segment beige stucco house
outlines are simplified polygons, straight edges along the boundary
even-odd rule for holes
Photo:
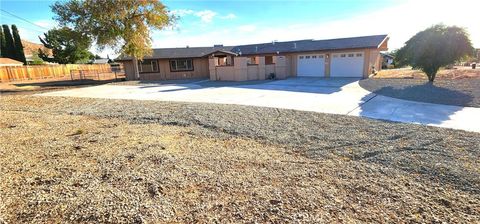
[[[128,57],[118,59],[124,64],[127,80],[163,80],[201,78],[208,78],[212,80],[232,81],[263,80],[273,76],[279,79],[298,76],[317,77],[349,77],[368,78],[370,74],[381,69],[383,59],[380,52],[388,50],[388,35],[383,35],[368,36],[323,40],[302,40],[283,42],[276,42],[234,46],[216,45],[212,47],[197,47],[153,49],[153,56],[146,57],[141,61]]]

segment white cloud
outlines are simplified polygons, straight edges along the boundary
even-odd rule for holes
[[[236,14],[230,13],[224,16],[219,17],[222,19],[234,19],[238,17],[235,15]]]
[[[19,33],[21,37],[21,39],[36,43],[40,43],[38,36],[42,36],[43,38],[43,32],[38,31],[30,29],[27,29],[22,27],[18,27]]]
[[[480,31],[477,20],[473,19],[474,15],[478,14],[477,10],[480,6],[480,1],[457,0],[456,4],[452,4],[446,1],[435,1],[431,0],[419,1],[411,0],[392,7],[360,14],[347,18],[322,22],[279,24],[274,21],[255,25],[247,24],[240,26],[233,30],[211,30],[195,34],[191,32],[168,37],[163,36],[159,40],[154,39],[154,47],[183,47],[187,44],[191,46],[209,46],[219,43],[230,45],[269,42],[273,40],[283,41],[301,39],[323,39],[382,34],[388,34],[390,38],[390,49],[398,48],[414,34],[434,24],[443,23],[447,25],[455,25],[467,28],[474,46],[480,47]]]
[[[193,14],[194,12],[193,10],[185,9],[179,9],[177,10],[172,10],[171,13],[178,16],[183,16]]]
[[[226,20],[233,19],[237,18],[236,14],[230,13],[226,15],[219,15],[219,13],[211,10],[206,10],[196,11],[189,9],[177,9],[170,12],[174,15],[176,15],[181,17],[188,16],[195,16],[199,18],[200,18],[201,22],[206,23],[211,23],[214,19],[215,17]]]
[[[202,10],[204,11],[199,11],[194,13],[194,15],[200,18],[202,22],[206,23],[210,23],[217,14],[216,12],[209,10]]]
[[[57,22],[53,20],[37,20],[39,21],[34,21],[33,23],[39,26],[47,29],[51,29],[55,27],[57,24]]]

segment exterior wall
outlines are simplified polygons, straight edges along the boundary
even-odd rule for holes
[[[135,74],[134,70],[133,61],[124,61],[122,62],[124,67],[126,78],[128,80],[135,80]]]
[[[259,79],[258,75],[259,77],[259,65],[247,65],[247,80],[257,80]]]
[[[382,58],[379,49],[368,49],[365,54],[365,58],[369,60],[365,60],[364,69],[364,78],[368,78],[371,74],[377,71],[381,70]]]
[[[269,65],[265,65],[265,72],[266,76],[270,75],[271,73],[275,73],[275,65],[273,64],[267,64]]]
[[[209,65],[214,67],[210,67],[209,71],[210,75],[210,80],[233,81],[262,80],[265,80],[270,73],[275,73],[278,79],[282,79],[286,78],[288,73],[286,64],[287,60],[285,56],[276,56],[276,63],[267,65],[265,63],[265,56],[257,56],[258,64],[252,65],[247,65],[248,57],[234,57],[234,66],[215,66],[215,58],[209,58]]]
[[[257,65],[247,65],[247,56],[237,57],[233,57],[234,62],[232,66],[216,66],[214,58],[193,58],[194,71],[171,72],[168,59],[162,59],[158,60],[159,72],[153,73],[140,73],[140,80],[166,80],[179,79],[202,78],[210,78],[210,80],[236,81],[257,80],[264,80],[271,73],[275,73],[278,79],[284,79],[288,77],[293,77],[297,76],[297,63],[298,55],[307,54],[325,54],[325,77],[330,77],[330,65],[331,55],[335,53],[360,52],[364,53],[364,66],[363,77],[368,78],[373,71],[380,71],[383,59],[381,58],[380,49],[348,49],[336,51],[317,51],[297,53],[290,53],[282,55],[275,55],[275,64],[265,65],[265,56],[255,56],[258,63]],[[137,79],[134,74],[135,65],[131,60],[123,62],[126,74],[127,80],[133,80]],[[386,46],[386,41],[381,45],[384,49]]]
[[[376,71],[379,71],[381,68],[381,57],[379,49],[345,49],[347,50],[329,51],[317,51],[297,53],[290,53],[285,56],[291,61],[287,65],[287,71],[289,72],[287,76],[293,77],[297,77],[297,65],[298,55],[309,54],[326,54],[325,61],[325,77],[330,77],[330,65],[331,55],[335,53],[359,52],[364,53],[364,68],[363,77],[367,79],[372,72],[372,66],[374,66]]]
[[[140,73],[140,80],[167,80],[184,79],[207,78],[209,77],[209,63],[207,58],[193,58],[193,71],[181,71],[175,72],[170,70],[170,65],[168,59],[161,59],[157,60],[159,68],[159,72],[149,73]],[[134,65],[132,61],[123,62],[126,74],[127,80],[136,80],[134,70]]]

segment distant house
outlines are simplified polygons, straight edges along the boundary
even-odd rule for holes
[[[394,61],[394,57],[392,55],[385,53],[380,53],[383,59],[382,66],[382,68],[387,68],[392,65]]]
[[[111,60],[107,58],[108,59],[104,59],[103,58],[99,59],[94,59],[92,62],[92,64],[107,64],[112,62]]]
[[[23,66],[23,62],[18,61],[13,59],[7,58],[0,58],[0,67],[11,66]]]
[[[477,51],[476,52],[477,62],[480,62],[480,48],[475,50]]]

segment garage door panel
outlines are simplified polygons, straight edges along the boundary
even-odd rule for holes
[[[364,59],[364,54],[361,52],[349,52],[347,53],[340,53],[332,54],[331,64],[331,68],[330,77],[363,77]]]
[[[324,77],[325,73],[325,56],[323,55],[313,54],[309,54],[307,55],[299,55],[297,58],[297,75],[300,76],[320,77]]]

